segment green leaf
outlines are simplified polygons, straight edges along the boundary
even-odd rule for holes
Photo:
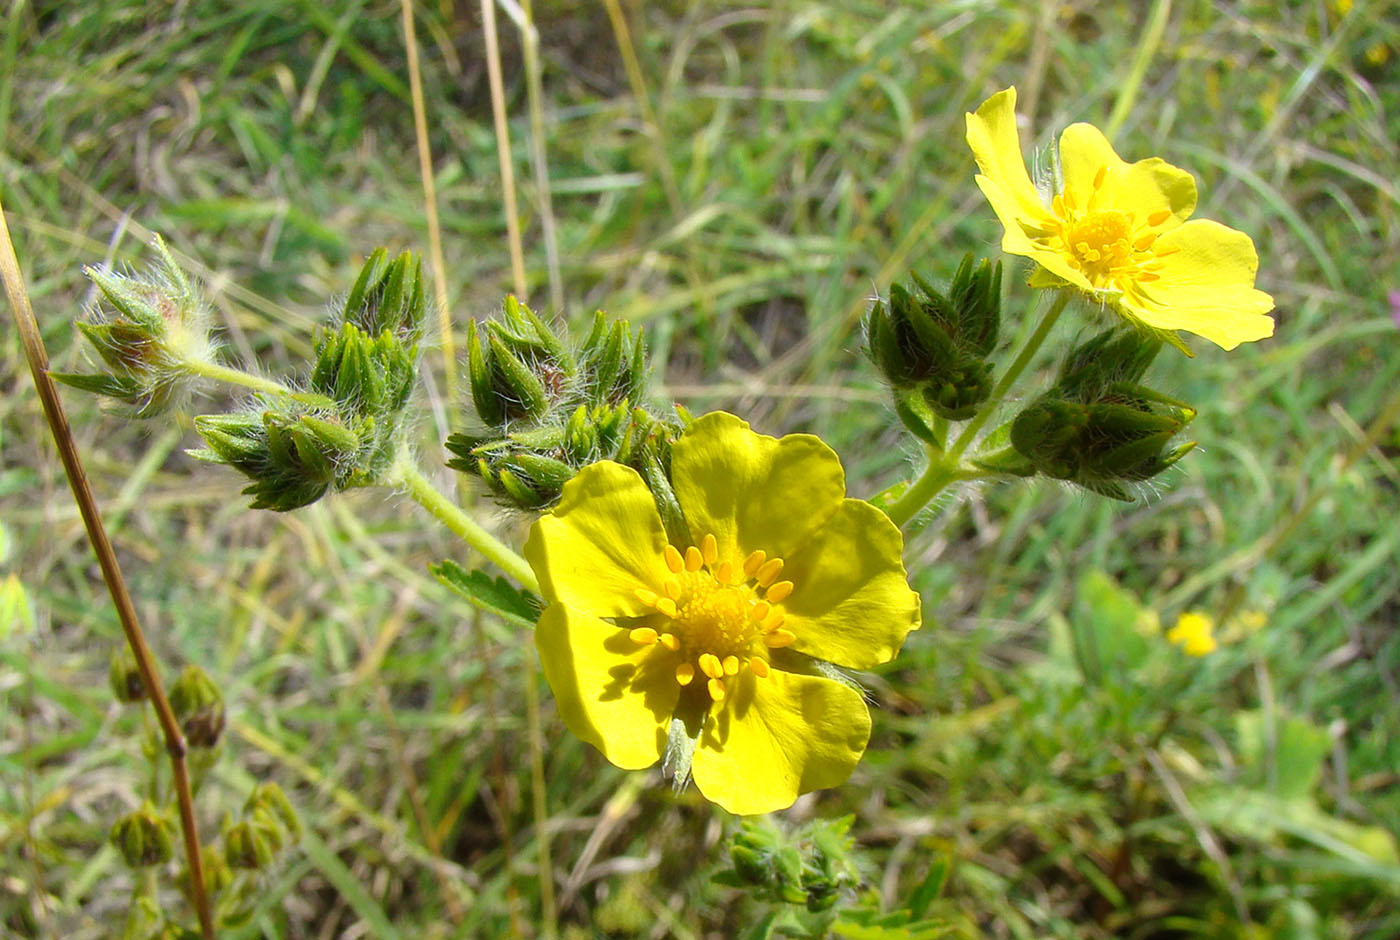
[[[1077,589],[1077,608],[1072,624],[1076,651],[1086,678],[1111,678],[1141,665],[1147,658],[1150,648],[1148,640],[1138,629],[1144,610],[1134,595],[1116,584],[1103,571],[1088,571],[1080,580]]]
[[[516,588],[502,577],[493,578],[480,570],[469,571],[451,560],[445,560],[437,565],[428,567],[438,580],[464,597],[480,609],[499,615],[509,622],[527,629],[533,629],[544,603],[534,595]]]
[[[24,635],[35,631],[36,627],[35,617],[26,592],[17,575],[11,572],[0,584],[0,643],[15,634]]]
[[[1241,755],[1245,762],[1263,771],[1271,769],[1271,773],[1258,775],[1260,780],[1267,779],[1274,794],[1285,800],[1309,796],[1321,776],[1324,761],[1332,748],[1331,738],[1326,730],[1301,717],[1286,717],[1276,721],[1271,735],[1263,712],[1256,710],[1237,713],[1235,717]]]

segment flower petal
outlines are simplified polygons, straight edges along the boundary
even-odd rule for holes
[[[1039,193],[1031,182],[1020,147],[1015,111],[1016,89],[1011,87],[991,96],[973,113],[966,114],[966,138],[982,174],[998,187],[1009,201],[1008,208],[1019,218],[1027,221],[1043,218],[1047,210]]]
[[[1253,287],[1259,260],[1250,236],[1213,221],[1198,218],[1162,235],[1154,246],[1160,257],[1159,281],[1133,284],[1122,301],[1129,314],[1152,327],[1165,330],[1183,330],[1199,335],[1229,351],[1244,342],[1266,338],[1274,333],[1274,319],[1266,315],[1275,305],[1271,296]]]
[[[546,608],[534,631],[545,677],[554,695],[562,721],[576,736],[597,747],[610,762],[625,769],[641,769],[656,763],[663,751],[680,690],[674,678],[676,656],[658,645],[640,646],[629,639],[625,629],[556,604]]]
[[[707,534],[716,535],[721,559],[741,560],[757,549],[783,558],[796,548],[839,507],[845,491],[844,474],[836,453],[815,435],[795,434],[778,439],[752,432],[746,422],[725,412],[715,412],[699,418],[672,447],[672,480],[675,493],[696,542]]]
[[[1016,207],[1010,197],[994,182],[987,177],[977,176],[976,182],[1005,228],[1002,248],[1005,252],[1030,258],[1062,280],[1082,289],[1091,290],[1092,286],[1082,273],[1070,266],[1062,252],[1035,244],[1022,226],[1032,224],[1017,215]]]
[[[1059,152],[1065,191],[1080,209],[1112,209],[1133,214],[1138,225],[1146,227],[1148,219],[1163,211],[1170,213],[1166,224],[1173,226],[1189,217],[1194,210],[1197,199],[1196,182],[1190,173],[1159,158],[1150,158],[1129,164],[1122,160],[1100,130],[1086,122],[1068,126],[1061,135]],[[1094,184],[1101,169],[1107,167],[1096,195]]]
[[[794,592],[782,603],[787,617],[783,625],[797,636],[793,649],[847,668],[866,669],[893,659],[910,631],[920,626],[920,596],[910,588],[902,561],[903,539],[900,531],[884,513],[862,500],[847,499],[816,536],[786,560],[782,576],[795,584]]]
[[[732,813],[742,815],[770,812],[789,807],[801,793],[841,784],[848,778],[868,744],[871,725],[869,712],[860,693],[835,680],[774,670],[763,680],[746,671],[730,683],[731,690],[722,707],[711,708],[693,757],[692,776],[704,796]]]
[[[667,574],[663,552],[667,537],[650,492],[636,471],[608,460],[587,466],[564,486],[561,500],[553,511],[540,517],[533,526],[522,552],[540,580],[543,597],[597,617],[640,616],[648,610],[634,594],[638,587],[660,590]]]

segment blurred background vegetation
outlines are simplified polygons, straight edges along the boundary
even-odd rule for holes
[[[696,410],[731,409],[765,432],[816,431],[844,456],[853,494],[871,494],[908,474],[915,454],[861,350],[858,324],[872,294],[913,268],[937,283],[971,250],[993,255],[1001,230],[973,183],[962,115],[1000,87],[1018,85],[1028,148],[1075,119],[1104,124],[1140,62],[1142,79],[1114,141],[1129,160],[1156,154],[1197,174],[1203,214],[1252,234],[1261,255],[1259,286],[1277,298],[1277,336],[1228,354],[1199,342],[1193,361],[1166,351],[1149,378],[1202,409],[1190,432],[1202,446],[1131,505],[1040,482],[967,491],[909,544],[909,566],[928,616],[899,659],[869,679],[876,727],[868,755],[847,786],[800,800],[787,822],[852,815],[861,904],[894,917],[846,921],[844,936],[1393,938],[1400,935],[1400,632],[1397,405],[1400,265],[1400,6],[1390,0],[1177,0],[1156,34],[1142,2],[668,2],[610,4],[539,0],[538,175],[521,26],[504,4],[498,22],[517,205],[504,200],[479,4],[426,0],[415,9],[451,316],[459,337],[513,288],[505,217],[520,216],[529,301],[581,326],[597,306],[646,326],[664,392]],[[258,877],[256,909],[229,937],[732,937],[779,927],[755,893],[715,883],[735,821],[690,792],[675,798],[655,773],[625,774],[562,730],[521,633],[473,610],[428,575],[427,564],[466,554],[415,507],[362,490],[286,515],[246,511],[234,473],[193,462],[188,419],[128,423],[71,391],[64,398],[143,618],[167,674],[198,663],[224,691],[229,727],[198,794],[208,832],[262,780],[280,782],[303,818],[304,840]],[[373,247],[428,248],[400,5],[382,0],[6,4],[0,36],[0,177],[12,231],[56,369],[82,368],[74,320],[93,295],[82,265],[146,261],[148,232],[161,231],[206,285],[231,355],[275,375],[304,360],[312,327]],[[134,882],[106,833],[146,792],[151,728],[113,700],[105,675],[121,634],[66,488],[13,330],[0,345],[0,935],[83,938],[119,932]],[[421,449],[441,480],[442,433],[469,406],[446,398],[443,360],[432,354]],[[1191,659],[1157,632],[1191,610],[1213,618],[1220,649]],[[1016,274],[1003,332],[1012,339],[1033,323]],[[544,735],[526,733],[529,698],[541,702]],[[1057,340],[1068,344],[1084,321],[1066,317]],[[543,789],[531,788],[530,759],[543,761]],[[166,909],[187,912],[166,878]]]

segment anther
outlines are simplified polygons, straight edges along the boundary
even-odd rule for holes
[[[725,657],[722,663],[724,674],[728,676],[738,675],[740,664],[736,655],[730,655]]]
[[[695,676],[695,668],[689,663],[682,663],[675,668],[675,677],[678,684],[682,686],[687,686],[692,682]]]
[[[725,697],[725,689],[723,684],[718,679],[712,678],[707,683],[708,690],[713,701],[717,702],[722,701]]]
[[[666,615],[667,617],[674,618],[678,616],[679,610],[674,600],[667,598],[659,598],[654,605],[655,609]]]
[[[659,597],[657,593],[645,588],[639,588],[634,591],[634,596],[644,604],[648,606],[655,606]]]
[[[1108,166],[1105,164],[1099,168],[1094,178],[1093,187],[1096,190],[1102,188],[1104,182],[1108,171]]]
[[[792,592],[795,584],[791,581],[778,581],[770,586],[767,590],[766,594],[766,598],[769,602],[776,603],[780,602],[787,598]]]
[[[680,647],[680,641],[673,633],[663,633],[658,636],[658,642],[664,647],[673,652],[678,651]]]
[[[703,566],[704,560],[700,549],[694,546],[690,546],[686,549],[685,556],[685,568],[689,571],[694,572],[699,570]]]
[[[783,568],[784,563],[782,559],[775,557],[763,563],[758,569],[754,577],[759,585],[766,587],[774,581]]]
[[[774,608],[760,624],[761,629],[765,632],[770,632],[775,630],[783,624],[785,618],[782,610]]]
[[[1169,219],[1173,213],[1169,210],[1164,209],[1152,213],[1147,216],[1147,222],[1149,226],[1156,226],[1160,225]]]
[[[785,629],[779,629],[767,634],[764,638],[764,643],[770,648],[780,648],[788,646],[794,643],[797,638],[793,632]]]
[[[743,565],[743,570],[746,578],[752,578],[766,559],[766,553],[762,550],[756,550],[748,556]]]
[[[655,629],[648,627],[641,627],[630,630],[629,637],[633,642],[642,645],[651,645],[656,643],[658,639],[658,634]]]
[[[770,673],[770,667],[766,660],[758,657],[754,657],[748,660],[748,665],[751,671],[759,678],[766,678]]]
[[[733,563],[727,560],[719,564],[715,572],[715,578],[719,583],[728,585],[733,583]]]
[[[718,556],[718,547],[716,537],[712,534],[706,534],[702,540],[701,549],[702,555],[705,563],[712,566],[716,563]]]
[[[673,545],[667,544],[663,552],[666,565],[673,573],[680,573],[685,567],[683,558],[680,552]]]
[[[762,622],[771,609],[772,605],[766,601],[757,601],[751,609],[750,616],[751,620],[756,623]]]
[[[704,653],[699,656],[698,663],[701,670],[708,678],[717,679],[723,676],[723,667],[718,657],[712,653]]]
[[[679,581],[674,578],[667,578],[663,585],[665,595],[673,600],[679,600],[682,592],[682,587]]]

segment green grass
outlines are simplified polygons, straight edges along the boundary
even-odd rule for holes
[[[1164,353],[1150,381],[1198,406],[1195,452],[1129,506],[1041,482],[972,491],[910,543],[909,564],[930,622],[870,684],[876,732],[850,784],[801,803],[786,818],[852,814],[868,884],[896,907],[940,855],[953,861],[939,916],[962,916],[960,935],[1000,937],[1394,937],[1400,930],[1400,872],[1346,842],[1371,827],[1400,832],[1400,569],[1395,565],[1399,435],[1392,424],[1360,446],[1400,381],[1388,290],[1400,290],[1400,30],[1393,2],[1359,0],[1344,18],[1325,3],[1176,3],[1115,144],[1129,160],[1157,154],[1197,174],[1204,214],[1252,234],[1261,255],[1260,285],[1278,300],[1276,337],[1228,354],[1197,343],[1195,360]],[[973,184],[962,113],[1015,82],[1037,146],[1075,119],[1105,124],[1138,52],[1140,4],[1066,5],[1043,21],[1036,4],[668,3],[628,7],[653,126],[645,124],[603,6],[539,3],[545,138],[568,319],[581,324],[597,305],[646,325],[666,392],[695,410],[731,409],[766,432],[817,431],[844,456],[852,493],[869,495],[909,474],[914,454],[860,349],[858,322],[869,297],[912,268],[939,280],[970,250],[993,254],[1001,230]],[[427,564],[465,553],[418,510],[375,491],[348,493],[286,517],[243,510],[234,475],[184,456],[198,441],[186,420],[129,423],[71,392],[63,396],[143,619],[167,674],[198,662],[223,686],[231,718],[222,753],[200,789],[206,836],[259,779],[283,784],[311,833],[262,883],[260,911],[238,936],[543,936],[525,701],[529,639],[476,612],[428,575]],[[298,368],[313,325],[374,246],[427,248],[397,3],[196,3],[7,9],[0,46],[0,187],[55,368],[83,364],[72,323],[91,294],[83,264],[145,260],[141,231],[161,231],[202,276],[231,354],[274,375]],[[146,792],[150,727],[112,701],[104,675],[121,635],[73,509],[12,330],[0,339],[0,517],[9,545],[0,574],[17,573],[37,617],[37,630],[0,639],[0,934],[110,937],[123,919],[133,879],[104,841],[108,827]],[[546,801],[560,923],[575,936],[735,936],[762,913],[736,891],[713,884],[733,822],[690,791],[676,799],[656,774],[623,774],[565,732],[541,683]],[[478,6],[426,4],[417,11],[452,315],[461,332],[512,287]],[[1267,611],[1268,625],[1204,661],[1190,663],[1159,644],[1131,671],[1085,688],[1054,639],[1094,619],[1083,577],[1102,570],[1171,622],[1182,609]],[[549,296],[539,204],[528,168],[526,88],[516,26],[499,17],[531,302]],[[1306,797],[1318,816],[1270,803],[1293,766],[1275,745],[1253,754],[1240,725],[1296,717],[1330,735]],[[429,356],[436,373],[423,402],[422,451],[435,466],[441,427],[467,408],[442,399],[442,360]],[[1004,332],[1025,335],[1034,298],[1013,287]],[[1088,327],[1067,315],[1055,342]],[[1232,797],[1265,807],[1258,826]],[[166,907],[185,911],[167,878]]]

